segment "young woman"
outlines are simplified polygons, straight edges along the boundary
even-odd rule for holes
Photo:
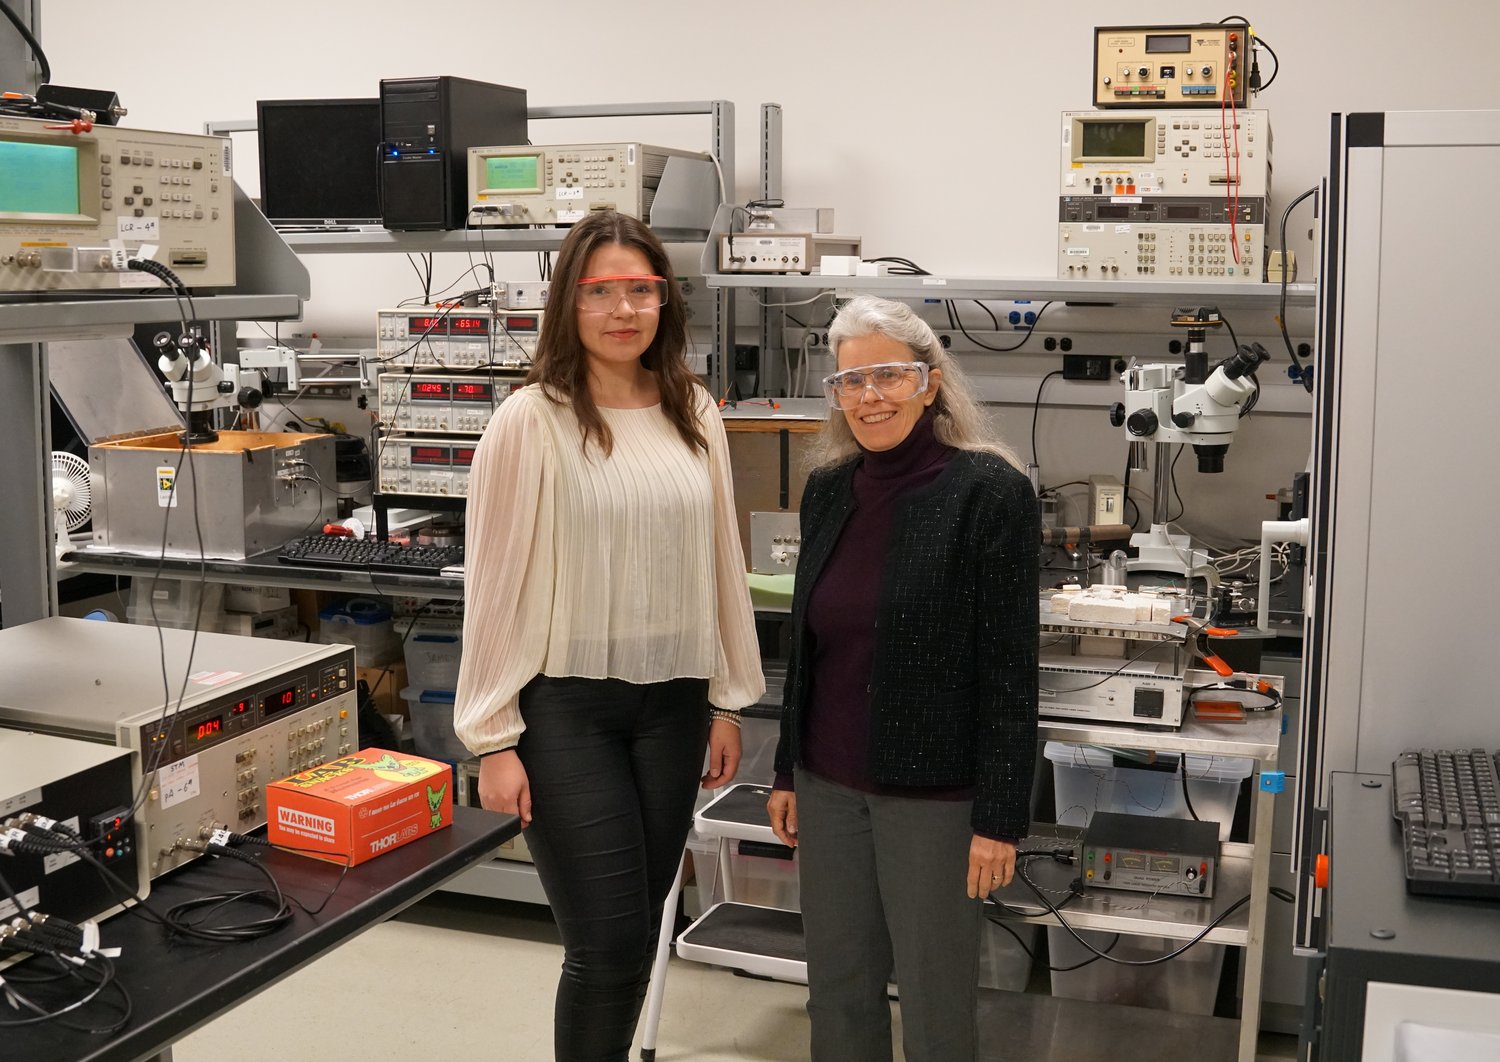
[[[644,222],[603,211],[574,226],[558,254],[548,307],[528,385],[503,402],[477,448],[468,503],[464,651],[455,706],[455,730],[482,762],[478,788],[484,807],[517,814],[561,934],[565,956],[555,1004],[555,1052],[558,1060],[626,1060],[644,994],[664,902],[683,852],[698,783],[712,789],[732,780],[740,759],[739,710],[765,691],[735,516],[725,432],[715,404],[684,363],[687,317],[665,251]]]

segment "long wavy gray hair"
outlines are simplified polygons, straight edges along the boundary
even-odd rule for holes
[[[910,350],[914,358],[942,371],[941,383],[932,406],[937,440],[953,448],[993,453],[1023,472],[1026,466],[1019,456],[992,431],[964,373],[930,328],[908,305],[863,294],[848,301],[839,311],[828,332],[828,343],[836,364],[840,346],[846,340],[879,334],[900,342]],[[841,464],[860,451],[846,419],[839,410],[830,410],[828,419],[811,454],[812,468]]]

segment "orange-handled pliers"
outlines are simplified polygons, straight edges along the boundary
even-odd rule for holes
[[[1204,620],[1185,614],[1172,617],[1172,622],[1184,624],[1191,629],[1186,639],[1191,651],[1222,677],[1227,678],[1234,674],[1234,669],[1208,647],[1208,637],[1232,637],[1240,633],[1236,629],[1211,626]]]

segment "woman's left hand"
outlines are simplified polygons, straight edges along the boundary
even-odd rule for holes
[[[706,789],[716,789],[729,783],[735,777],[741,758],[741,735],[740,728],[728,720],[713,719],[708,740],[708,772],[702,777],[702,787]]]
[[[1016,845],[1007,842],[989,839],[976,834],[971,841],[967,882],[969,898],[977,898],[985,896],[996,889],[1010,884],[1014,874],[1016,859]]]

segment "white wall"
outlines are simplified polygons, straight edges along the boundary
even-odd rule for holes
[[[757,187],[758,104],[770,100],[784,105],[784,194],[790,205],[835,206],[840,230],[864,236],[866,254],[903,255],[949,275],[1046,276],[1053,272],[1058,112],[1088,106],[1093,26],[1123,21],[1114,5],[876,0],[858,3],[770,0],[739,4],[676,0],[630,4],[585,0],[540,6],[453,0],[439,4],[266,0],[253,4],[165,0],[127,7],[90,0],[46,0],[41,33],[59,83],[114,88],[140,127],[198,131],[205,119],[253,118],[256,98],[375,95],[380,77],[450,73],[526,87],[533,105],[726,98],[737,105],[739,199]],[[1335,111],[1472,107],[1489,105],[1490,50],[1500,34],[1500,6],[1475,0],[1408,6],[1268,0],[1257,7],[1224,9],[1178,2],[1138,5],[1133,13],[1149,25],[1248,14],[1285,65],[1259,103],[1273,114],[1276,196],[1282,203],[1316,183],[1327,167],[1329,115]],[[1199,480],[1185,456],[1178,472],[1190,507],[1186,524],[1219,534],[1248,536],[1274,510],[1264,499],[1306,462],[1309,421],[1288,393],[1285,414],[1256,416],[1231,451],[1227,475]],[[367,330],[370,310],[413,294],[413,276],[399,256],[308,257],[314,286],[303,329],[344,335]],[[1053,381],[1038,440],[1047,480],[1057,482],[1123,466],[1124,437],[1104,424],[1100,408],[1117,397],[1117,387],[1065,388]],[[630,138],[697,146],[708,131],[706,120],[675,119],[660,126],[548,123],[533,139]],[[1002,410],[1004,430],[1027,450],[1029,404]],[[1305,204],[1294,218],[1291,247],[1309,262],[1311,212]],[[1037,353],[1014,370],[1035,378],[1058,363]],[[1272,335],[1268,316],[1237,326],[1242,337]],[[437,267],[445,283],[466,267],[461,255]],[[533,276],[530,258],[516,258],[513,275]],[[1294,330],[1310,335],[1311,317],[1293,317]],[[1456,175],[1481,188],[1484,175]],[[1262,52],[1264,77],[1275,64]],[[1435,188],[1434,207],[1450,195]]]

